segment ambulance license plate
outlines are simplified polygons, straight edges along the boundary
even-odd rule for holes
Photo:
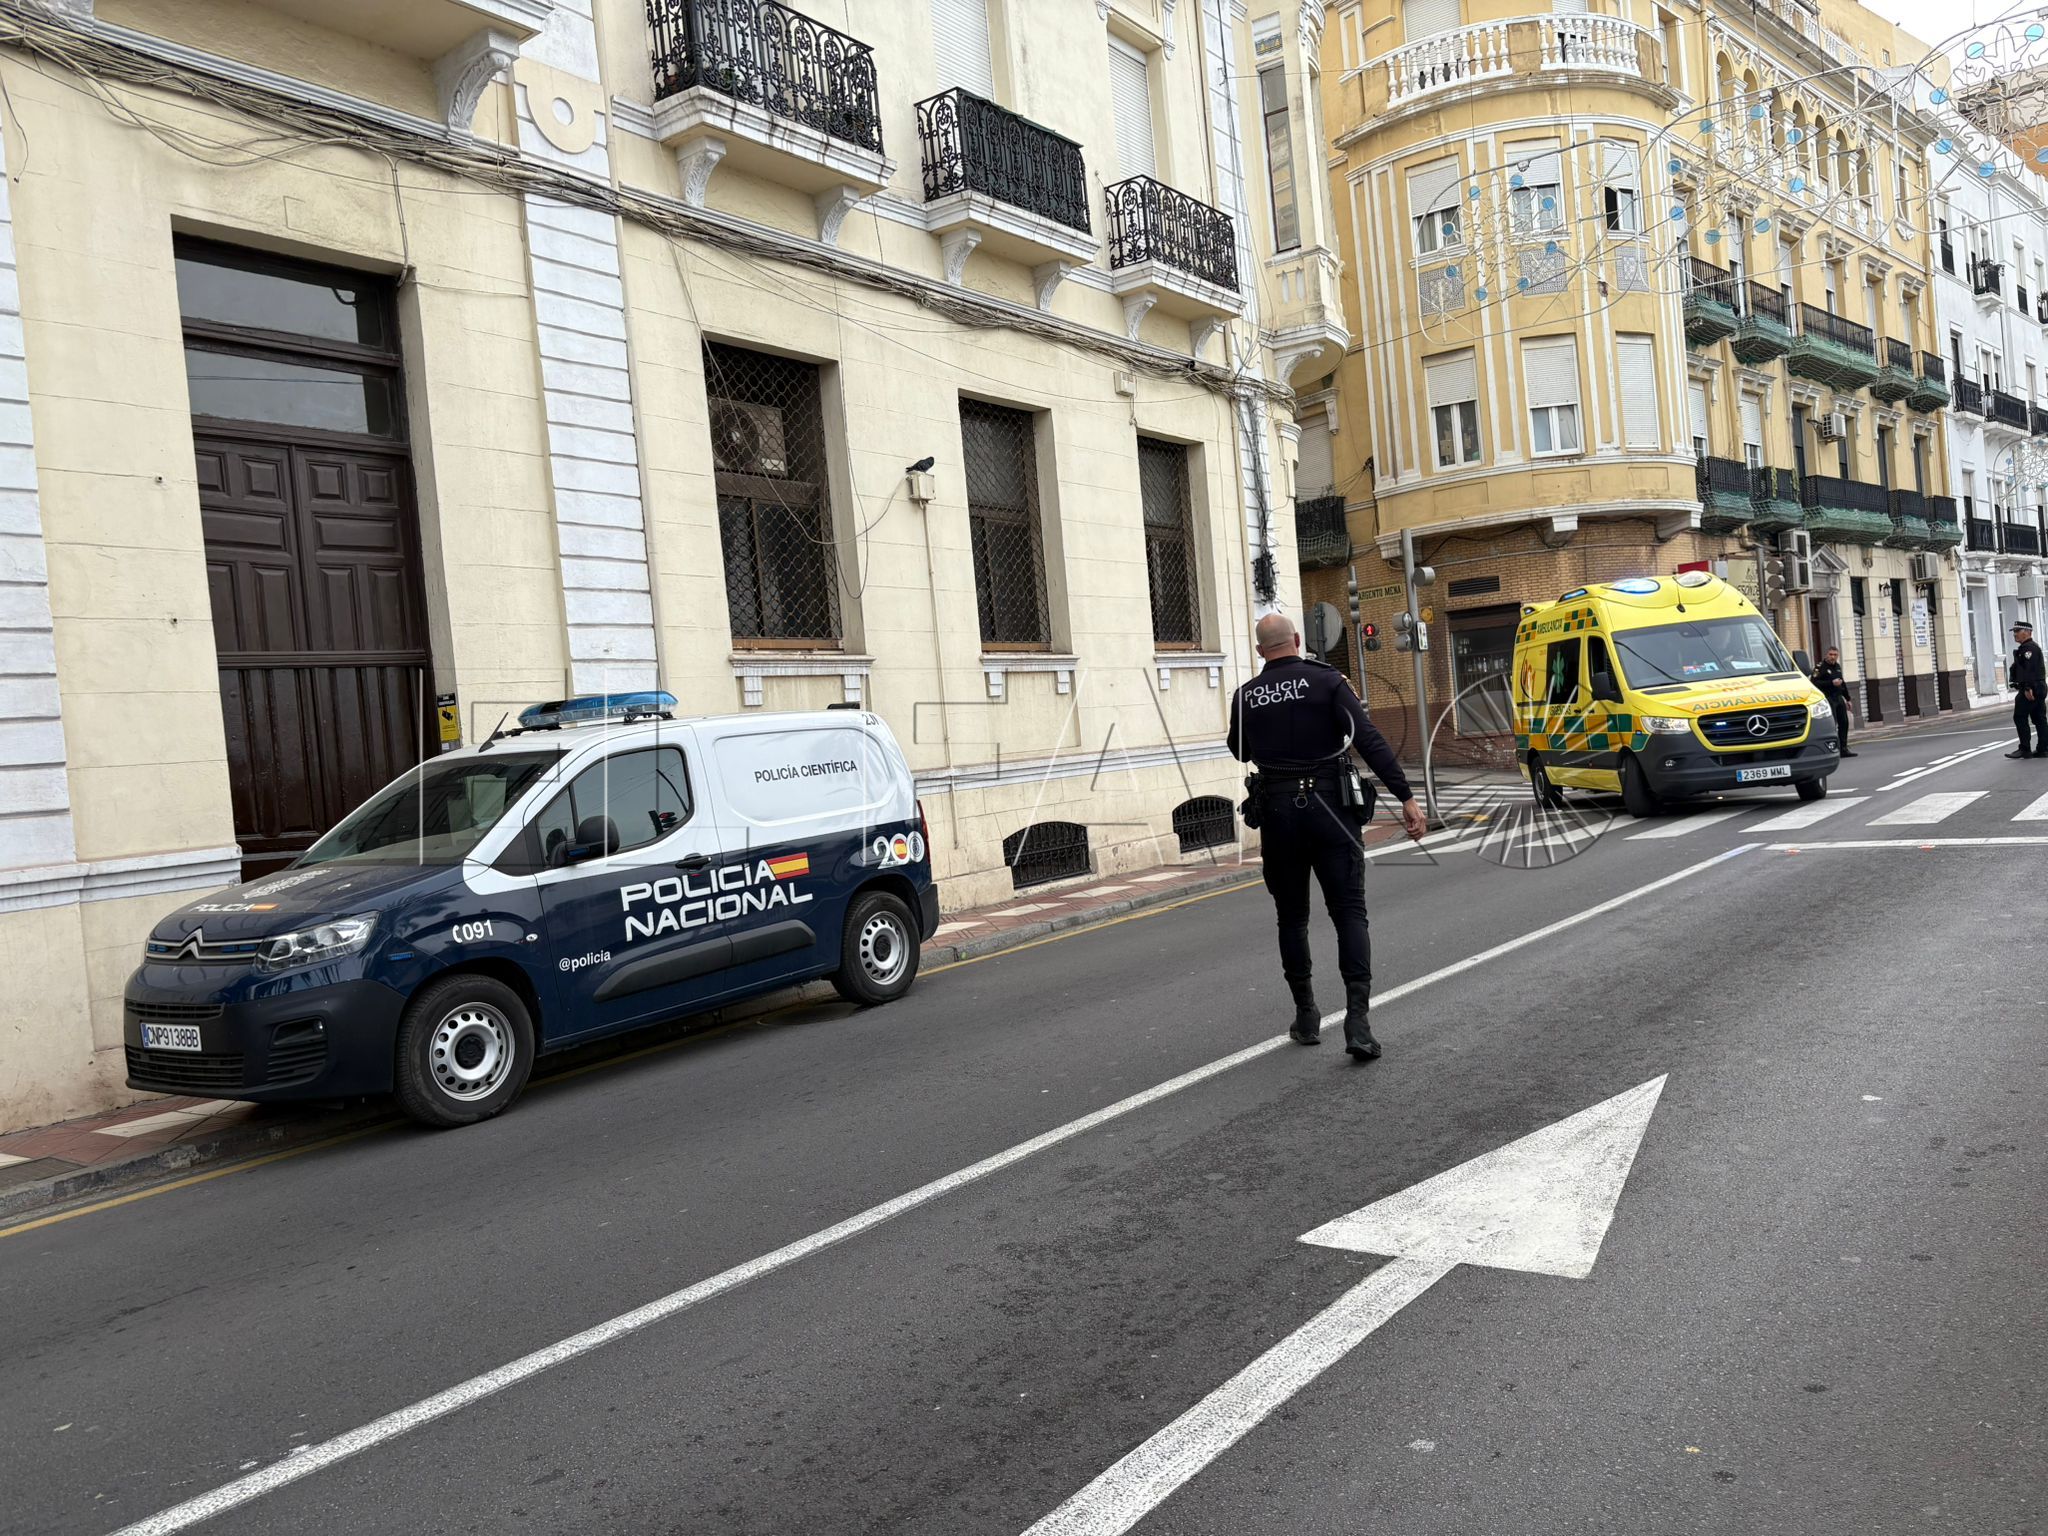
[[[141,1028],[142,1044],[145,1049],[199,1052],[203,1049],[198,1026],[171,1024],[143,1024]]]
[[[1737,769],[1737,783],[1747,783],[1790,779],[1791,769],[1790,764],[1775,764]]]

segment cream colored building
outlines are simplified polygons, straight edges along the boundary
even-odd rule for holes
[[[123,1096],[122,985],[151,922],[195,893],[285,861],[354,802],[446,737],[475,740],[508,712],[567,693],[665,685],[694,713],[860,703],[888,720],[912,757],[949,905],[990,902],[1023,885],[1232,852],[1237,773],[1221,742],[1256,612],[1297,602],[1289,378],[1344,347],[1313,102],[1322,8],[1311,0],[1252,15],[1227,0],[759,0],[69,0],[0,17],[6,177],[0,203],[0,955],[15,983],[0,1023],[0,1127],[53,1119]]]
[[[1305,597],[1341,603],[1347,565],[1365,592],[1364,619],[1385,625],[1398,606],[1400,533],[1409,528],[1442,580],[1432,591],[1431,698],[1464,697],[1447,730],[1498,739],[1506,718],[1502,683],[1518,607],[1593,581],[1708,564],[1755,588],[1757,551],[1812,549],[1773,608],[1793,647],[1841,643],[1873,718],[1925,713],[1963,703],[1953,546],[1961,537],[1949,498],[1940,411],[1948,400],[1928,278],[1932,126],[1915,113],[1899,72],[1925,50],[1857,5],[1779,0],[1757,7],[1605,0],[1532,14],[1506,0],[1370,0],[1335,6],[1324,45],[1326,107],[1351,348],[1327,385],[1334,402],[1327,448],[1306,430],[1301,459],[1330,477],[1303,490],[1348,521],[1304,572]],[[1410,735],[1408,660],[1388,649],[1366,658],[1376,711]]]

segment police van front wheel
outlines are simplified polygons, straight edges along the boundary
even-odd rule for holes
[[[394,1086],[401,1106],[410,1117],[426,1125],[444,1128],[470,1124],[497,1115],[517,1097],[529,1077],[534,1057],[534,1033],[530,1013],[520,996],[507,985],[481,974],[457,974],[429,984],[412,998],[400,1023]]]
[[[883,891],[868,891],[858,896],[850,906],[843,931],[840,964],[831,981],[841,996],[864,1007],[891,1002],[907,991],[917,975],[920,950],[916,927],[909,910],[898,897]]]

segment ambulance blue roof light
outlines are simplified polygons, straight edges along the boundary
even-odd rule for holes
[[[522,730],[550,729],[609,720],[625,720],[653,716],[671,716],[677,704],[676,696],[664,690],[644,690],[625,693],[585,695],[534,705],[522,711],[518,723]]]

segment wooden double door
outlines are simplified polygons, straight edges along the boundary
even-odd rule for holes
[[[196,431],[195,452],[237,834],[243,850],[245,880],[287,864],[358,803],[420,760],[429,716],[427,639],[410,466],[404,452],[332,446],[292,438]]]

